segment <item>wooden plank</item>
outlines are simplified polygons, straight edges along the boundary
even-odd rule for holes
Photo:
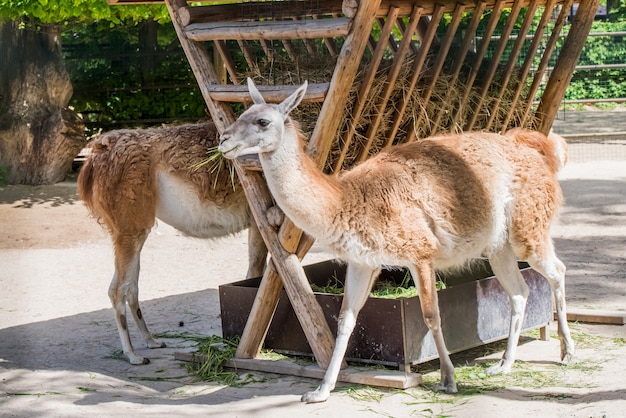
[[[382,369],[350,368],[343,368],[339,374],[338,381],[348,383],[399,389],[406,389],[420,385],[422,381],[422,376],[418,373]],[[300,365],[288,360],[243,359],[235,358],[225,361],[225,367],[237,370],[246,370],[267,373],[281,374],[322,380],[326,371],[315,365]],[[174,355],[175,360],[189,362],[197,361],[198,357],[195,353],[177,352]]]
[[[229,21],[191,24],[184,29],[185,34],[189,39],[197,41],[204,41],[220,39],[225,40],[255,40],[259,39],[272,40],[295,39],[312,39],[344,36],[348,34],[352,20],[348,18],[334,18],[332,19],[315,19],[292,21],[259,21],[247,22]]]
[[[567,321],[602,324],[617,325],[622,325],[626,324],[626,312],[599,310],[587,309],[567,309]],[[554,317],[556,320],[556,312]]]
[[[360,384],[364,385],[402,389],[418,386],[422,380],[420,374],[388,370],[360,370],[353,368],[345,368],[340,371],[338,378],[340,382]],[[315,365],[299,365],[293,362],[286,360],[237,359],[233,359],[226,362],[226,367],[240,370],[240,369],[270,373],[282,374],[322,380],[326,371]]]
[[[206,87],[212,99],[221,102],[251,102],[249,91],[246,85],[210,85]],[[280,103],[300,86],[257,86],[267,103]],[[307,91],[303,100],[306,102],[322,102],[326,96],[329,87],[329,83],[316,83],[308,85]]]
[[[465,1],[453,0],[434,0],[426,1],[406,0],[383,0],[380,7],[377,12],[377,16],[383,16],[387,14],[390,7],[398,7],[400,10],[400,16],[406,17],[410,14],[413,6],[417,4],[424,9],[423,14],[428,15],[433,14],[438,6],[443,7],[444,14],[453,12],[459,3],[464,3],[468,12],[479,6],[480,0]],[[487,10],[493,9],[497,1],[495,0],[485,0]],[[506,0],[503,6],[507,8],[512,6],[515,0]],[[529,4],[531,0],[523,0],[522,4],[525,5]],[[548,0],[541,0],[541,4],[545,4]]]

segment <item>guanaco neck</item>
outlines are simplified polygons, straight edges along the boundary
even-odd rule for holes
[[[337,179],[322,172],[304,150],[303,134],[291,119],[287,118],[282,138],[277,149],[273,151],[259,154],[260,159],[268,185],[278,205],[294,223],[307,232],[314,231],[318,234],[330,225],[338,207],[341,207],[341,187]]]

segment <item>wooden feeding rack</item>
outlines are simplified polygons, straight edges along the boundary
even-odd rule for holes
[[[293,118],[304,122],[303,129],[310,134],[307,151],[320,167],[330,172],[348,168],[393,143],[413,141],[438,132],[477,130],[504,131],[513,127],[532,127],[547,134],[551,127],[594,18],[600,0],[582,0],[573,13],[573,0],[326,0],[246,1],[226,4],[191,6],[183,0],[164,0],[214,122],[221,133],[250,100],[244,80],[248,76],[253,77],[267,101],[280,102],[307,78],[310,84],[302,105],[304,111]],[[271,225],[265,214],[274,204],[258,162],[241,160],[235,167],[253,212],[272,259],[263,278],[235,358],[254,359],[260,350],[284,286],[320,368],[327,368],[335,341],[299,262],[314,242],[287,219],[280,225]],[[113,4],[142,3],[138,1],[109,0]]]

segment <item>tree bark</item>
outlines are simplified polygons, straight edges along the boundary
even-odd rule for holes
[[[86,143],[84,123],[73,110],[66,108],[73,93],[70,79],[62,61],[60,32],[58,26],[46,26],[42,28],[28,27],[20,28],[18,22],[0,23],[0,169],[4,172],[8,183],[37,185],[54,183],[63,180],[71,168],[72,161]]]

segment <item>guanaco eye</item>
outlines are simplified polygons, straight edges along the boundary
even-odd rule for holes
[[[258,123],[261,127],[265,127],[269,125],[270,124],[270,120],[266,119],[260,119],[259,118]]]

